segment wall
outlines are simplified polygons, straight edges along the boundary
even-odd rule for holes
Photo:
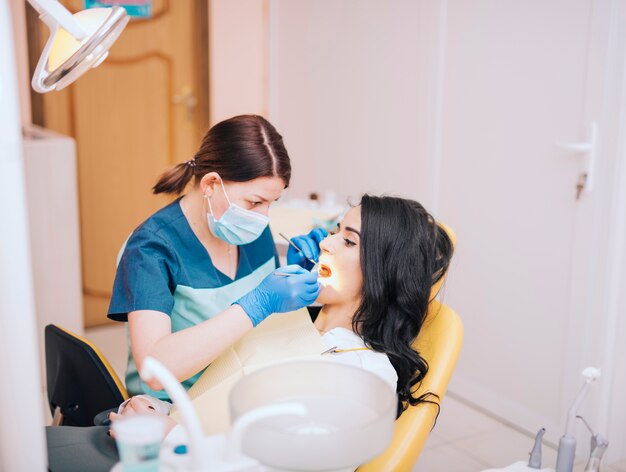
[[[421,2],[410,1],[380,2],[341,1],[337,2],[294,2],[277,0],[270,3],[270,118],[284,135],[294,166],[292,193],[302,196],[312,191],[336,190],[340,198],[357,197],[364,192],[402,194],[428,201],[432,193],[430,166],[422,173],[424,157],[419,154],[427,143],[420,131],[430,132],[430,127],[420,127],[420,121],[428,123],[430,119],[418,113],[422,104],[433,96],[418,85],[431,68],[420,68],[421,62],[427,61],[433,45],[422,28],[415,28],[420,24]]]
[[[209,7],[210,101],[210,117],[211,125],[230,117],[240,114],[259,114],[267,117],[267,7],[267,0],[210,0]]]

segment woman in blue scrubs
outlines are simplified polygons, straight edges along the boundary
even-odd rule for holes
[[[180,194],[188,187],[185,194],[150,217],[135,230],[126,242],[118,265],[108,317],[114,320],[128,322],[130,346],[126,385],[130,395],[146,393],[164,399],[168,397],[157,382],[143,383],[138,374],[142,361],[148,356],[158,359],[189,389],[196,381],[203,369],[233,343],[272,313],[292,311],[312,303],[319,293],[318,274],[305,270],[302,255],[292,251],[287,260],[296,263],[279,270],[294,274],[288,277],[273,274],[279,262],[268,224],[269,205],[278,199],[289,184],[291,171],[290,160],[281,136],[269,122],[260,116],[243,115],[220,122],[209,130],[193,158],[165,172],[153,188],[154,193]],[[315,260],[319,255],[319,242],[326,234],[320,229],[294,239],[307,255]]]

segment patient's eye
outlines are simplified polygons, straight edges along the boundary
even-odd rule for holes
[[[349,247],[356,246],[356,242],[353,241],[347,238],[344,238],[344,242],[347,247]]]

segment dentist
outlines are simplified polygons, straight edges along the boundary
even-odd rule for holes
[[[220,122],[209,130],[193,158],[165,172],[153,188],[155,194],[180,194],[190,185],[186,193],[148,218],[129,236],[119,260],[108,315],[112,320],[129,322],[129,357],[126,375],[126,387],[131,395],[146,393],[162,399],[168,399],[158,382],[144,383],[137,373],[147,355],[158,359],[189,389],[208,365],[227,348],[272,313],[292,311],[311,304],[319,293],[318,275],[305,269],[304,255],[315,260],[319,257],[319,243],[327,233],[318,229],[293,240],[305,253],[288,252],[289,265],[279,270],[292,276],[273,275],[279,261],[268,223],[269,205],[278,199],[289,183],[291,171],[290,160],[281,136],[267,120],[257,115],[242,115]]]

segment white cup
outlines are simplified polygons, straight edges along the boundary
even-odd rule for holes
[[[122,465],[122,471],[127,472],[159,472],[159,449],[164,436],[166,424],[166,418],[155,415],[135,414],[123,417],[113,422],[112,426]]]

